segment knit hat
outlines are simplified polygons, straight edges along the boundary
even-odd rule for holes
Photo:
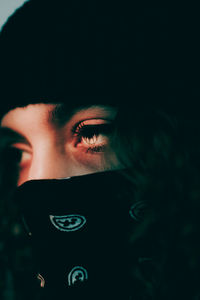
[[[0,84],[0,97],[2,104],[0,110],[0,117],[11,109],[20,106],[36,103],[64,103],[68,105],[97,104],[110,104],[115,105],[129,97],[133,79],[131,59],[133,55],[131,45],[131,27],[128,18],[128,10],[125,4],[114,4],[110,1],[61,1],[56,2],[43,0],[33,0],[26,3],[11,16],[0,34],[0,63],[1,67]]]

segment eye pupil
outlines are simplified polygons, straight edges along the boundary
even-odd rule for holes
[[[99,127],[101,126],[91,125],[86,125],[88,126],[83,126],[80,131],[79,134],[79,135],[82,139],[83,142],[89,145],[94,145],[97,141],[98,137],[100,133],[101,129]]]
[[[84,124],[84,122],[83,122],[76,127],[75,126],[73,132],[75,133],[78,138],[78,143],[81,144],[85,145],[85,147],[89,147],[90,151],[92,150],[96,152],[99,152],[103,150],[102,146],[106,145],[108,141],[108,136],[112,133],[113,127],[111,123],[93,124]]]
[[[99,127],[101,126],[87,125],[83,127],[82,127],[79,133],[79,135],[83,136],[81,137],[89,138],[89,139],[93,137],[94,135],[98,135],[100,133],[101,129]]]

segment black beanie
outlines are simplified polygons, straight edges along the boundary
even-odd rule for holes
[[[0,111],[1,117],[12,108],[35,103],[67,103],[67,105],[98,104],[110,104],[115,105],[131,97],[130,91],[133,84],[132,59],[133,55],[131,43],[133,34],[128,15],[128,9],[125,4],[109,1],[57,1],[33,0],[26,3],[11,16],[0,34],[0,63],[1,67],[0,84],[0,94],[1,104]]]

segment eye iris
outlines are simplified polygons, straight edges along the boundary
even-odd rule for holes
[[[92,145],[96,143],[97,141],[97,137],[98,139],[97,135],[94,134],[93,137],[82,137],[83,141],[84,142],[90,145]]]
[[[108,137],[111,133],[113,129],[113,128],[111,123],[93,124],[87,124],[86,126],[83,122],[76,127],[75,127],[73,132],[75,133],[78,138],[78,143],[81,143],[86,145],[87,146],[92,146],[92,150],[93,149],[96,147],[100,147],[100,145],[107,144],[108,140],[107,139]]]

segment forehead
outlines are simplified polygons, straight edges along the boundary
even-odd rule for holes
[[[109,117],[110,118],[114,118],[116,114],[116,110],[114,107],[102,105],[92,105],[80,106],[72,109],[72,108],[64,104],[60,103],[61,104],[33,104],[23,107],[19,107],[9,111],[2,119],[1,126],[4,127],[23,126],[23,124],[37,123],[38,126],[46,124],[51,125],[58,127],[62,126],[68,122],[72,118],[76,119],[93,118],[105,118]]]

